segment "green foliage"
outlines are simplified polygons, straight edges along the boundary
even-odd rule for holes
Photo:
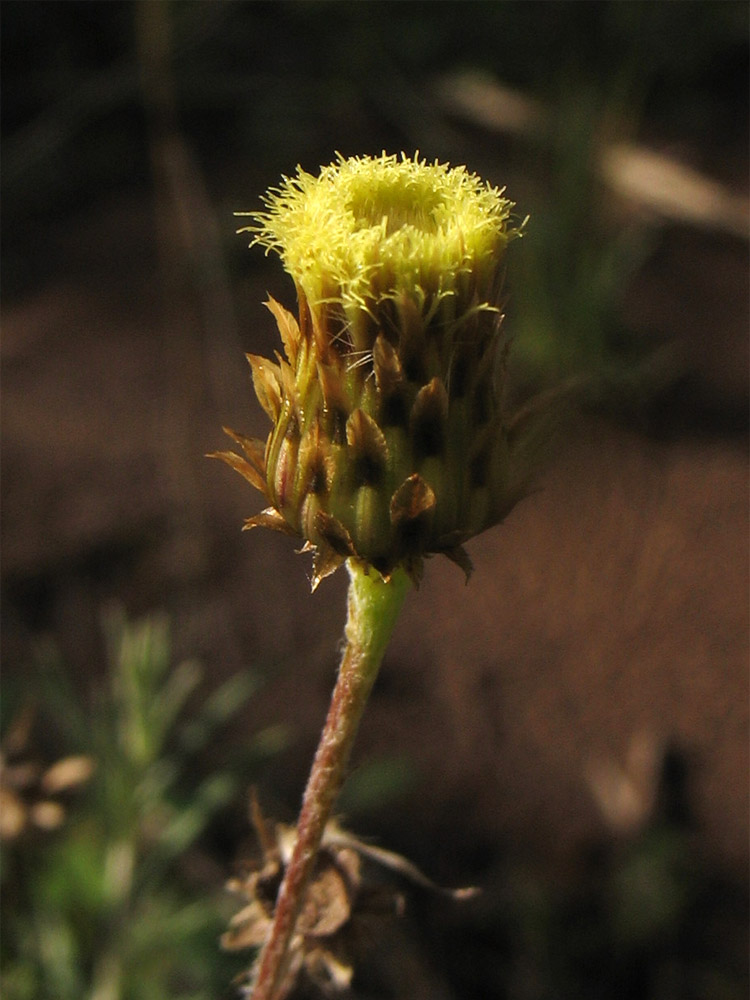
[[[218,939],[228,915],[219,875],[201,880],[186,875],[191,854],[200,868],[197,841],[217,812],[240,795],[248,774],[200,773],[200,757],[219,728],[244,705],[256,686],[251,674],[234,676],[203,699],[201,667],[191,661],[172,666],[168,621],[159,615],[131,624],[116,612],[105,619],[109,669],[103,686],[96,692],[90,712],[85,710],[58,664],[47,664],[42,673],[43,713],[51,719],[66,750],[88,753],[96,762],[96,776],[74,804],[60,832],[22,836],[4,852],[2,910],[4,930],[1,949],[4,1000],[34,1000],[53,996],[57,1000],[201,1000],[226,995],[237,965],[219,950]],[[279,742],[261,733],[253,752],[255,763]]]
[[[541,165],[535,188],[522,203],[531,216],[527,239],[522,241],[513,274],[511,316],[514,332],[513,360],[523,378],[555,384],[561,379],[584,373],[593,377],[621,376],[642,358],[642,348],[621,328],[620,311],[631,280],[651,248],[647,230],[636,222],[614,224],[607,216],[607,195],[598,172],[598,156],[606,120],[617,113],[602,95],[570,81],[564,86],[539,149]]]

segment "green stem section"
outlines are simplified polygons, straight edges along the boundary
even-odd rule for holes
[[[361,564],[351,559],[347,562],[350,578],[348,597],[348,614],[345,632],[346,643],[327,717],[307,783],[297,827],[297,840],[277,898],[272,927],[259,956],[251,1000],[282,1000],[284,983],[289,961],[289,948],[325,827],[344,778],[351,750],[362,715],[409,586],[409,578],[402,569],[397,569],[387,582],[372,568],[367,573]]]

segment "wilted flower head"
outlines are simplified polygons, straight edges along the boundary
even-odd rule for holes
[[[312,982],[326,995],[336,995],[350,987],[356,964],[379,939],[391,920],[402,915],[406,902],[396,883],[405,882],[458,901],[471,899],[478,893],[475,888],[445,889],[437,886],[406,858],[362,841],[342,828],[333,820],[326,825],[312,878],[308,886],[292,940],[286,973],[277,995],[286,996],[302,979]],[[231,879],[227,885],[228,890],[244,900],[243,908],[232,917],[228,931],[221,938],[222,947],[232,951],[261,948],[267,937],[273,920],[274,902],[296,840],[297,828],[266,821],[253,794],[251,801],[251,818],[262,852],[262,858],[242,875]],[[237,980],[251,996],[256,969],[252,967]]]
[[[229,432],[245,454],[219,453],[265,495],[271,506],[246,522],[246,527],[265,526],[300,536],[314,553],[313,586],[350,556],[388,576],[400,565],[418,582],[424,555],[444,553],[469,572],[471,565],[461,543],[502,520],[526,490],[528,471],[502,406],[505,351],[499,298],[505,249],[522,229],[511,221],[512,203],[498,190],[463,168],[384,154],[379,157],[341,158],[314,176],[300,170],[265,197],[266,210],[250,214],[253,241],[279,253],[298,290],[298,319],[273,299],[266,304],[276,318],[285,352],[274,361],[249,355],[257,397],[274,425],[265,443]]]
[[[354,924],[372,917],[383,919],[401,908],[401,898],[397,892],[368,886],[363,879],[357,840],[340,833],[335,824],[328,825],[291,945],[288,967],[279,995],[285,996],[302,976],[311,980],[327,993],[341,991],[350,985],[353,973],[352,946],[357,936],[354,930]],[[264,943],[272,923],[274,902],[296,838],[296,828],[266,823],[254,796],[251,803],[251,816],[263,853],[262,861],[242,876],[231,879],[226,888],[245,899],[245,906],[232,918],[229,930],[222,936],[222,946],[228,950],[257,949]],[[248,995],[252,989],[254,967],[239,979],[248,985]]]

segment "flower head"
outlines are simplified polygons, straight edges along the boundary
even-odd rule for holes
[[[265,443],[229,432],[245,454],[219,453],[265,495],[271,506],[246,522],[246,527],[267,526],[301,537],[314,553],[313,586],[349,557],[360,560],[387,577],[400,565],[418,582],[424,555],[444,553],[470,572],[462,542],[502,520],[526,490],[526,476],[501,404],[506,351],[499,300],[505,250],[523,227],[512,222],[512,201],[464,168],[383,154],[379,157],[340,158],[315,176],[300,170],[265,197],[265,211],[250,213],[253,241],[279,253],[298,290],[298,318],[272,299],[267,304],[278,324],[285,354],[274,361],[249,355],[257,397],[274,425]]]

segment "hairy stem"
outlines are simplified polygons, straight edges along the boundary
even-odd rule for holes
[[[409,586],[408,575],[399,568],[386,583],[372,568],[367,574],[359,563],[349,559],[348,615],[345,630],[346,644],[325,724],[307,783],[297,827],[297,840],[278,895],[271,930],[259,956],[251,1000],[282,1000],[282,989],[289,960],[289,947],[326,824],[343,781],[352,746],[362,714],[378,672],[387,645]]]

